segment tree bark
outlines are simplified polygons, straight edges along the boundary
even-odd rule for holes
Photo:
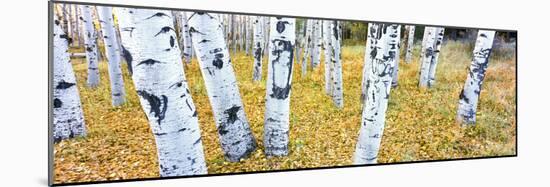
[[[187,12],[181,12],[183,31],[183,42],[184,46],[183,49],[184,58],[186,63],[191,63],[191,61],[193,54],[192,42],[191,37],[189,31],[189,27],[188,23]]]
[[[332,93],[333,100],[336,106],[341,109],[344,105],[343,90],[342,65],[341,60],[341,29],[338,21],[334,20],[335,21],[330,21],[330,25],[329,29],[331,30],[330,35],[330,43],[329,43],[331,54],[331,59],[333,70],[332,68],[331,75],[333,84],[331,89]]]
[[[81,20],[83,24],[84,28],[85,42],[85,47],[87,63],[88,67],[87,76],[87,85],[92,88],[99,86],[100,77],[98,65],[98,54],[97,37],[97,33],[94,27],[93,20],[91,14],[91,9],[89,5],[82,5],[81,8],[82,15]]]
[[[411,62],[412,58],[412,52],[414,45],[415,25],[409,25],[408,28],[408,33],[407,44],[406,55],[405,60],[407,64]]]
[[[391,86],[393,68],[394,64],[387,56],[390,56],[390,51],[391,47],[390,40],[396,40],[397,35],[390,33],[395,33],[399,26],[395,24],[388,25],[384,24],[369,23],[369,33],[368,37],[370,41],[367,44],[367,51],[368,57],[366,60],[366,81],[365,88],[366,92],[365,103],[363,106],[362,119],[362,123],[354,156],[354,164],[372,164],[377,163],[378,153],[385,123],[385,118]]]
[[[389,34],[396,35],[396,37],[389,37],[391,38],[390,43],[390,57],[394,64],[394,68],[392,72],[392,87],[397,87],[398,83],[398,75],[400,59],[400,51],[401,45],[400,47],[401,35],[401,27],[399,24],[398,26],[395,30],[391,30],[395,32]]]
[[[263,38],[263,20],[261,17],[257,16],[256,17],[254,24],[254,59],[253,80],[256,81],[260,81],[262,78],[262,57],[263,57],[262,53],[264,44],[263,43],[264,39]]]
[[[131,57],[136,63],[132,63],[134,72],[133,79],[143,109],[147,117],[156,141],[160,173],[160,177],[207,174],[207,173],[196,109],[189,91],[180,54],[180,48],[175,40],[176,36],[171,15],[169,11],[142,9],[117,8],[117,13],[119,20],[122,42]]]
[[[325,80],[325,93],[332,96],[332,87],[333,83],[331,73],[332,75],[332,69],[333,64],[331,60],[332,56],[331,50],[332,52],[331,35],[331,24],[332,24],[330,20],[323,20],[322,24],[323,45],[324,54]]]
[[[438,57],[443,39],[444,28],[432,27],[427,27],[427,34],[425,44],[425,53],[422,58],[421,61],[420,78],[419,85],[422,89],[427,87],[430,88],[434,85],[435,81],[435,74],[436,68],[438,61]]]
[[[195,12],[189,18],[190,32],[197,56],[199,57],[199,63],[216,122],[222,148],[228,161],[236,162],[246,157],[255,150],[257,145],[246,117],[233,68],[231,62],[228,49],[223,38],[223,34],[221,24],[216,14],[200,12]]]
[[[489,58],[492,50],[492,46],[495,34],[495,31],[479,30],[474,50],[473,51],[473,59],[470,66],[468,75],[466,80],[465,85],[459,96],[459,102],[457,116],[457,120],[459,124],[468,125],[475,125],[476,121],[476,113],[478,102],[479,96],[487,67],[489,62]]]
[[[319,66],[320,62],[321,45],[322,39],[321,24],[321,20],[314,20],[313,23],[313,41],[312,46],[313,44],[312,57],[312,64],[311,62],[312,68],[316,68]]]
[[[270,37],[268,69],[268,74],[266,90],[267,90],[266,99],[266,106],[264,130],[264,140],[265,154],[268,156],[283,156],[288,155],[289,133],[289,124],[290,102],[291,87],[293,67],[293,60],[295,41],[295,18],[290,18],[272,17],[270,23]]]
[[[125,92],[123,79],[120,62],[120,50],[118,47],[118,43],[116,35],[111,7],[99,6],[101,7],[97,7],[101,28],[103,35],[106,54],[108,62],[108,66],[110,82],[112,101],[112,106],[118,106],[122,105],[125,101]]]
[[[53,37],[53,117],[53,138],[55,143],[65,139],[86,135],[86,128],[78,90],[76,83],[76,79],[73,70],[68,51],[68,36],[61,27],[61,22],[58,17],[54,14]]]
[[[302,76],[305,76],[307,72],[307,60],[310,56],[311,50],[313,45],[312,44],[312,36],[313,20],[309,20],[309,18],[306,22],[306,32],[304,46],[304,52],[302,58]]]

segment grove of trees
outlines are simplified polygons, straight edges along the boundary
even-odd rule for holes
[[[420,56],[418,89],[435,88],[437,66],[446,35],[444,27],[425,27],[387,23],[352,23],[338,20],[300,19],[285,17],[248,16],[203,12],[159,10],[85,5],[56,4],[53,25],[53,95],[51,103],[53,107],[53,138],[55,142],[76,137],[86,138],[86,124],[76,80],[72,65],[70,47],[83,46],[87,70],[87,88],[96,89],[103,78],[98,68],[102,61],[107,62],[112,107],[128,107],[126,103],[129,97],[124,84],[133,84],[141,106],[155,140],[160,177],[208,174],[197,107],[194,102],[184,67],[196,58],[215,122],[219,144],[226,160],[232,162],[239,162],[248,157],[257,149],[263,149],[263,154],[269,157],[285,157],[292,153],[289,149],[290,142],[294,141],[289,133],[292,125],[291,114],[292,102],[291,97],[293,82],[293,74],[296,66],[301,67],[301,78],[323,71],[322,87],[339,113],[345,110],[346,102],[361,103],[361,121],[353,156],[353,164],[376,164],[384,132],[391,90],[398,89],[400,56],[403,49],[405,63],[409,64],[416,56]],[[495,31],[479,30],[473,51],[473,58],[469,69],[463,72],[467,77],[459,97],[456,120],[458,124],[475,125],[479,99],[495,36]],[[251,62],[253,69],[249,70],[256,85],[265,84],[265,110],[263,114],[263,143],[260,147],[251,128],[232,60],[238,50],[253,58]],[[361,82],[344,82],[345,61],[342,46],[352,39],[365,46]],[[360,86],[361,93],[343,93],[346,84]],[[415,35],[422,35],[420,54],[414,54]],[[131,83],[124,83],[123,70],[126,67],[131,76]],[[360,95],[360,100],[344,100],[345,96],[353,94]],[[339,124],[327,119],[326,123],[337,129]],[[267,66],[267,74],[262,73],[262,66]]]

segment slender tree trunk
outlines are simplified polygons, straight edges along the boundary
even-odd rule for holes
[[[302,59],[302,76],[305,76],[307,72],[307,60],[310,55],[312,47],[312,35],[313,21],[308,19],[306,22],[306,32],[304,46],[304,51]]]
[[[332,91],[331,90],[333,81],[332,80],[332,75],[331,77],[332,71],[332,67],[331,67],[333,64],[331,60],[332,56],[331,32],[331,24],[332,24],[330,20],[323,20],[322,25],[323,31],[322,36],[323,34],[323,49],[325,54],[324,58],[325,76],[325,93],[328,95],[332,95]]]
[[[406,55],[405,59],[407,64],[411,62],[412,58],[412,51],[414,47],[414,43],[415,27],[414,25],[409,25],[408,28],[408,33],[407,44]]]
[[[422,61],[423,56],[424,58],[426,47],[426,43],[427,41],[430,28],[429,26],[425,26],[424,29],[423,35],[423,39],[421,45],[420,61]]]
[[[382,24],[369,23],[369,37],[372,43],[367,44],[368,57],[366,61],[367,71],[365,88],[366,92],[365,103],[363,106],[362,119],[362,123],[354,156],[354,164],[372,164],[377,163],[377,159],[381,140],[383,133],[386,113],[391,86],[393,66],[392,60],[388,58],[391,48],[390,41],[398,39],[396,34],[390,34],[397,32],[399,26],[395,24],[388,25]]]
[[[434,50],[435,48],[433,59],[430,64],[429,73],[428,83],[428,87],[432,87],[434,86],[436,81],[435,77],[436,73],[436,68],[439,61],[438,60],[439,55],[440,53],[441,47],[443,43],[444,31],[445,30],[443,27],[439,27],[436,31],[436,36],[435,45]]]
[[[53,138],[55,143],[65,139],[86,135],[86,128],[78,90],[76,83],[76,79],[73,70],[68,51],[68,36],[61,27],[61,22],[58,17],[54,14],[53,37],[53,96]]]
[[[98,65],[98,54],[97,37],[97,33],[94,27],[93,20],[91,14],[91,9],[89,5],[80,6],[82,14],[81,20],[83,24],[84,28],[85,42],[85,49],[88,68],[87,83],[88,86],[94,88],[98,86],[99,84],[100,77]]]
[[[338,21],[334,20],[329,22],[331,22],[329,29],[331,30],[330,35],[330,42],[329,42],[331,54],[331,59],[333,70],[331,71],[331,75],[333,84],[331,89],[332,93],[333,100],[336,106],[341,109],[344,105],[343,90],[342,65],[341,60],[341,30],[340,25]]]
[[[184,46],[183,49],[184,58],[186,63],[191,63],[191,61],[193,54],[192,42],[191,37],[189,31],[189,27],[188,23],[187,12],[181,12],[183,31],[183,42]]]
[[[312,68],[315,68],[319,66],[320,62],[320,57],[322,41],[321,22],[320,20],[316,20],[314,21],[313,30],[314,34],[313,35],[313,43],[312,64]]]
[[[444,32],[443,28],[433,27],[428,27],[427,31],[427,35],[425,45],[425,53],[421,61],[420,78],[419,85],[421,88],[432,87],[435,81],[435,72],[437,64],[437,61],[441,46]]]
[[[263,41],[263,19],[260,18],[262,17],[257,16],[255,20],[254,27],[254,59],[253,80],[256,81],[260,81],[262,78],[262,56],[263,58],[262,51],[263,51],[262,47],[264,46]]]
[[[122,105],[125,101],[125,94],[124,85],[120,62],[120,49],[118,49],[118,43],[117,38],[115,34],[115,30],[112,12],[112,7],[107,7],[102,6],[98,8],[99,18],[103,35],[106,54],[108,62],[109,75],[110,81],[112,101],[112,106],[118,106]]]
[[[288,155],[289,133],[289,124],[290,102],[291,87],[293,67],[293,60],[295,40],[295,18],[290,18],[272,17],[270,23],[270,37],[268,69],[268,74],[266,90],[267,90],[266,99],[266,106],[264,130],[264,140],[265,154],[268,156],[284,156]]]
[[[390,33],[393,35],[396,35],[396,37],[389,37],[391,38],[390,43],[390,56],[394,64],[394,68],[392,72],[392,87],[397,87],[398,83],[398,75],[400,59],[400,51],[401,45],[400,47],[401,35],[401,27],[399,24],[398,26],[394,33]]]
[[[473,59],[470,66],[468,75],[463,89],[460,94],[459,98],[459,103],[457,115],[457,120],[459,124],[474,125],[476,122],[476,113],[478,102],[479,96],[487,67],[489,62],[489,59],[492,49],[493,40],[495,35],[495,31],[479,30],[474,50],[473,51]]]
[[[120,25],[122,44],[128,51],[136,63],[132,63],[134,72],[133,79],[142,106],[147,116],[156,141],[160,173],[160,177],[206,174],[207,173],[196,109],[189,91],[180,54],[180,48],[175,40],[176,34],[174,30],[171,15],[169,11],[121,8],[116,9]]]
[[[223,38],[223,34],[221,24],[216,14],[200,12],[196,12],[189,17],[190,32],[197,56],[199,56],[199,63],[216,122],[222,148],[225,153],[225,156],[229,161],[236,162],[246,157],[255,150],[257,145],[246,117],[233,68],[231,62],[228,50]]]

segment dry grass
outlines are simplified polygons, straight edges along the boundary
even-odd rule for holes
[[[462,128],[455,123],[458,96],[464,82],[472,52],[463,44],[450,42],[443,46],[438,69],[436,86],[429,90],[420,90],[417,86],[419,65],[416,57],[411,64],[400,63],[399,87],[392,89],[383,139],[379,157],[380,163],[508,155],[515,155],[516,97],[515,59],[492,58],[482,90],[477,116],[478,122],[475,127]],[[330,97],[324,94],[323,65],[302,78],[300,66],[295,64],[291,99],[290,132],[290,156],[280,158],[266,158],[263,154],[263,125],[266,65],[264,68],[264,81],[252,82],[252,57],[239,54],[232,58],[247,116],[259,144],[258,149],[248,158],[236,163],[231,163],[224,160],[207,95],[197,62],[187,65],[185,69],[193,99],[198,109],[207,164],[209,173],[225,173],[350,165],[360,125],[361,111],[359,100],[364,46],[345,46],[343,50],[344,99],[345,105],[341,111],[335,108]],[[76,73],[88,130],[88,137],[63,141],[55,145],[54,179],[56,183],[94,181],[158,177],[158,166],[154,139],[128,75],[124,69],[128,101],[125,105],[115,108],[111,107],[106,63],[100,63],[101,83],[100,88],[90,89],[85,87],[86,65],[82,59],[74,59],[74,69]],[[415,57],[419,50],[417,45]]]

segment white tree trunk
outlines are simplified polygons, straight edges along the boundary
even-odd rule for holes
[[[406,55],[405,59],[407,64],[411,62],[412,58],[412,52],[414,45],[415,27],[414,25],[409,25],[408,27],[408,31],[407,44]]]
[[[436,72],[436,68],[439,61],[438,60],[439,55],[440,53],[441,47],[443,43],[444,32],[444,28],[443,27],[439,27],[436,31],[436,37],[434,49],[435,49],[433,59],[430,64],[428,79],[428,87],[433,87],[435,84],[436,79],[435,78]]]
[[[421,64],[419,85],[421,88],[432,87],[434,83],[435,79],[435,69],[437,65],[437,60],[441,46],[443,37],[443,32],[444,32],[443,28],[433,27],[427,27],[426,32],[427,32],[426,37],[425,45],[424,47],[425,53],[421,59]]]
[[[331,50],[332,52],[331,37],[331,24],[332,24],[330,20],[323,20],[322,24],[323,28],[323,49],[325,54],[324,58],[325,76],[325,93],[328,95],[332,95],[332,90],[331,92],[332,84],[332,67],[331,67],[333,64],[331,60],[332,55]]]
[[[478,102],[479,96],[487,67],[489,62],[489,58],[491,53],[495,31],[479,30],[474,50],[473,51],[473,59],[470,66],[468,75],[463,89],[459,97],[459,103],[457,115],[457,120],[460,124],[473,125],[476,123],[476,113]]]
[[[54,15],[53,36],[53,129],[53,138],[55,143],[65,139],[86,135],[86,128],[78,90],[76,83],[76,79],[73,70],[68,51],[68,36],[61,27],[61,22],[56,15]]]
[[[118,47],[118,43],[115,30],[112,12],[112,8],[104,6],[97,7],[99,17],[99,21],[101,25],[101,29],[103,34],[105,49],[108,62],[108,66],[111,90],[112,102],[112,106],[118,106],[122,105],[125,101],[125,92],[123,79],[120,62],[120,50]]]
[[[310,56],[311,50],[313,45],[312,43],[313,41],[312,40],[313,20],[309,20],[309,18],[306,22],[306,32],[304,46],[304,52],[302,58],[302,76],[305,76],[307,72],[307,60]]]
[[[257,146],[256,141],[251,131],[248,121],[246,117],[234,72],[227,47],[223,38],[222,27],[217,15],[203,12],[196,12],[189,17],[190,32],[196,53],[199,59],[199,63],[216,122],[222,148],[225,153],[226,158],[230,161],[235,162],[249,155]]]
[[[180,57],[180,49],[177,43],[171,15],[169,11],[142,9],[117,8],[116,12],[119,19],[122,43],[132,56],[135,63],[132,63],[134,72],[133,79],[143,109],[147,116],[156,141],[160,173],[160,177],[206,174],[207,173],[196,109],[190,94],[182,65],[182,61]]]
[[[83,5],[79,7],[82,9],[82,22],[84,26],[85,43],[85,47],[87,63],[88,67],[87,84],[89,87],[96,88],[99,84],[100,77],[98,65],[98,54],[97,37],[97,33],[94,27],[93,20],[91,14],[91,9],[89,5]]]
[[[430,28],[429,26],[425,26],[424,28],[423,37],[421,45],[420,59],[420,63],[423,63],[421,62],[423,57],[424,57],[426,48],[426,44],[428,37]]]
[[[354,156],[354,164],[372,164],[377,163],[377,158],[385,123],[385,118],[388,102],[391,86],[393,66],[395,64],[388,58],[391,47],[389,42],[396,39],[397,35],[390,33],[395,33],[399,26],[395,24],[390,25],[369,23],[369,37],[372,42],[367,44],[368,57],[366,61],[367,65],[365,91],[366,89],[366,96],[362,114],[362,123]]]
[[[401,26],[399,25],[397,29],[392,31],[394,31],[394,32],[389,34],[396,35],[396,37],[389,37],[391,38],[390,43],[390,57],[394,64],[394,68],[392,72],[392,87],[397,87],[398,83],[398,75],[400,59],[400,51],[401,45],[400,47],[401,35]]]
[[[320,57],[322,41],[321,22],[320,20],[314,20],[313,23],[313,41],[312,46],[313,44],[312,57],[312,68],[316,68],[319,66],[320,62]]]
[[[257,16],[256,17],[254,24],[254,60],[253,79],[254,81],[258,81],[262,79],[262,57],[263,57],[262,53],[264,44],[263,43],[264,39],[263,38],[264,34],[263,33],[263,20],[261,17]]]
[[[268,156],[283,156],[288,155],[289,133],[289,124],[290,102],[291,87],[293,67],[293,60],[295,40],[295,18],[290,18],[272,17],[270,23],[270,37],[268,69],[268,73],[266,89],[266,105],[264,131],[264,140],[265,154]]]
[[[331,53],[331,60],[333,69],[331,70],[332,84],[332,90],[331,88],[333,100],[336,106],[341,109],[344,105],[343,90],[342,65],[341,60],[341,40],[342,38],[340,29],[341,30],[339,22],[335,20],[336,21],[330,21],[330,25],[329,29],[331,30],[330,35],[330,40],[329,44]]]
[[[181,19],[183,34],[183,52],[184,58],[186,63],[190,63],[193,55],[193,51],[191,38],[189,32],[189,27],[188,23],[187,12],[183,12],[182,10],[181,14],[182,20]]]

